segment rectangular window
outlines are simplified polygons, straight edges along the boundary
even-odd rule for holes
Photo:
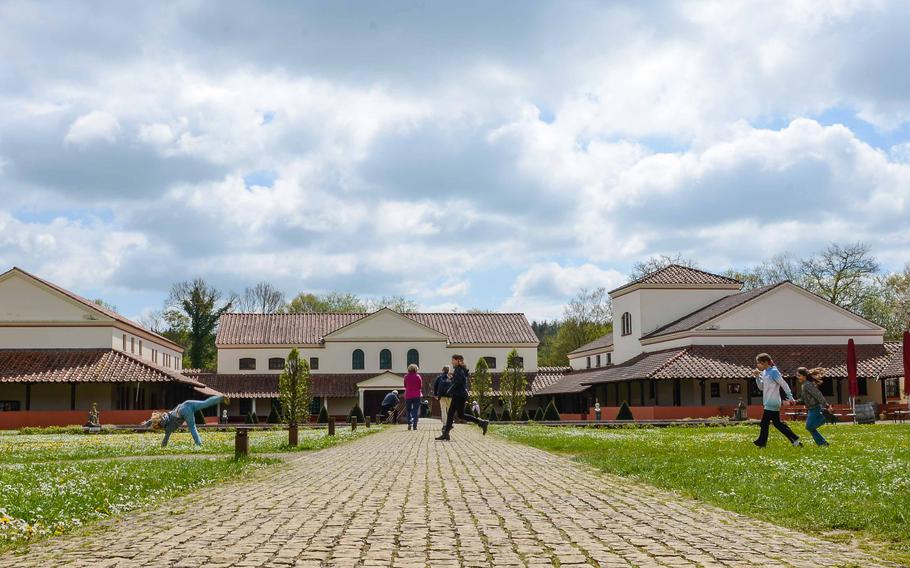
[[[311,371],[312,370],[318,370],[319,368],[319,358],[317,357],[310,357],[309,362]]]
[[[256,370],[256,358],[241,358],[239,361],[239,370]]]
[[[280,357],[273,357],[269,359],[268,365],[270,370],[283,370],[285,367],[285,359]]]
[[[157,363],[158,361],[158,356],[157,350],[153,349],[152,350],[152,359],[153,363]]]
[[[122,334],[122,349],[125,353],[127,349],[127,338],[126,334]]]
[[[138,343],[138,353],[140,357],[143,355],[143,344],[142,340],[139,340]]]
[[[606,356],[606,364],[608,365],[612,364],[612,353],[607,353]]]
[[[130,339],[130,351],[131,353],[135,353],[135,339],[136,338],[132,337]]]
[[[589,369],[591,368],[591,358],[592,357],[588,356],[586,358],[586,368]]]
[[[596,367],[601,367],[601,356],[599,353],[596,357]]]
[[[496,357],[490,356],[484,356],[483,358],[485,361],[487,365],[488,369],[495,369],[497,364]]]
[[[711,383],[710,384],[710,397],[712,398],[716,398],[720,397],[720,384],[715,382]]]

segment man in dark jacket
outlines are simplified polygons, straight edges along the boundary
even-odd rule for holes
[[[382,420],[386,420],[389,416],[389,413],[395,410],[399,403],[398,390],[393,390],[385,396],[381,404],[381,408]],[[393,415],[391,419],[392,424],[396,422],[397,417]]]
[[[474,423],[481,427],[485,436],[488,426],[488,421],[479,419],[471,414],[465,413],[465,404],[468,398],[469,370],[465,367],[463,355],[453,355],[452,360],[452,384],[448,392],[451,398],[451,403],[443,432],[436,440],[449,440],[453,421],[456,414],[463,420]]]
[[[440,375],[436,376],[433,393],[435,398],[439,401],[439,405],[441,414],[441,419],[444,431],[451,400],[449,393],[452,383],[449,373],[449,367],[444,366]]]

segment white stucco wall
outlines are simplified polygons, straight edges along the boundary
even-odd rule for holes
[[[83,348],[110,348],[110,328],[104,327],[81,326],[67,327],[12,327],[0,326],[0,348],[15,349]]]
[[[129,332],[120,328],[110,328],[109,344],[104,347],[112,347],[116,350],[126,352],[153,363],[153,349],[158,351],[157,365],[176,370],[180,370],[182,363],[182,354],[176,350],[161,343]],[[126,335],[126,348],[123,347],[123,335]],[[169,354],[171,358],[169,362],[164,356]]]
[[[613,300],[613,314],[614,320],[613,339],[614,343],[613,354],[613,364],[620,364],[638,355],[642,350],[639,341],[641,334],[641,290],[637,290],[621,296]],[[623,335],[621,317],[626,312],[630,312],[632,325],[631,335]]]
[[[640,296],[641,324],[640,335],[645,335],[722,298],[738,292],[737,290],[721,289],[643,289],[638,292]]]
[[[319,357],[319,373],[381,373],[379,366],[379,354],[382,349],[389,349],[392,353],[392,372],[406,373],[407,351],[412,348],[418,349],[421,373],[437,373],[444,365],[450,365],[452,355],[457,353],[463,355],[468,366],[473,369],[479,357],[488,356],[497,357],[497,366],[493,371],[500,372],[504,367],[511,348],[498,346],[484,347],[447,346],[441,341],[371,342],[327,341],[324,347],[298,347],[300,355],[308,360],[312,357]],[[249,374],[280,373],[282,370],[268,370],[268,358],[277,357],[286,358],[291,347],[263,347],[231,348],[219,347],[218,352],[218,372],[224,374]],[[520,347],[517,352],[523,357],[526,371],[533,372],[537,370],[537,349],[530,347]],[[352,354],[355,349],[364,350],[364,370],[352,370]],[[256,359],[256,370],[240,371],[239,366],[240,358],[252,357]]]
[[[0,321],[59,322],[83,322],[93,320],[110,320],[112,319],[80,305],[74,301],[68,300],[25,277],[14,273],[0,281]]]
[[[871,330],[876,328],[847,314],[832,305],[809,296],[804,293],[787,286],[783,286],[764,295],[740,309],[731,312],[713,323],[721,330],[754,329],[776,329]]]
[[[591,362],[590,369],[598,368],[597,363],[597,355],[600,355],[601,359],[601,363],[600,367],[605,367],[612,363],[612,352],[602,351],[600,352],[594,352],[589,355],[582,355],[569,357],[569,366],[574,370],[583,370],[588,368],[587,359],[589,356]]]

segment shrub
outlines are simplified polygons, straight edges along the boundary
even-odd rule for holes
[[[538,407],[535,412],[534,416],[534,420],[539,422],[543,420],[544,418],[544,411],[543,407]]]
[[[319,413],[318,418],[318,423],[323,424],[328,423],[328,418],[329,418],[326,406],[324,405],[323,404]]]
[[[271,410],[266,421],[271,424],[275,424],[281,422],[281,418],[277,410],[275,405],[272,405]]]
[[[355,405],[348,414],[349,422],[352,418],[357,420],[358,422],[363,423],[364,421],[364,416],[359,404],[355,404]]]
[[[487,418],[489,421],[494,422],[499,420],[499,418],[496,413],[495,408],[491,407]]]
[[[544,421],[560,421],[561,418],[555,403],[555,399],[551,399],[550,403],[547,406],[544,413]]]
[[[500,421],[507,422],[512,421],[512,417],[511,416],[508,408],[504,408],[502,413],[499,417]]]
[[[531,421],[531,417],[527,409],[526,409],[522,411],[521,420],[527,422],[527,421]]]
[[[252,412],[249,412],[246,418],[246,423],[249,424],[258,424],[259,422],[258,417],[256,413],[251,411]]]
[[[634,417],[631,411],[627,402],[624,400],[617,415],[616,420],[634,420]]]

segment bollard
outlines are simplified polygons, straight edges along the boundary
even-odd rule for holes
[[[328,436],[334,436],[335,434],[335,420],[333,417],[329,417],[328,420]]]
[[[378,425],[382,423],[380,414],[376,414],[374,418],[374,423]]]
[[[357,418],[355,417],[351,417],[351,430],[352,432],[356,431],[357,425]]]
[[[247,457],[249,454],[249,445],[248,430],[243,428],[238,428],[235,432],[235,458]]]
[[[368,430],[371,426],[371,420],[369,416],[366,416],[365,419],[365,426]]]
[[[290,424],[288,430],[289,439],[288,437],[288,443],[290,447],[294,447],[298,446],[299,437],[298,434],[298,424]]]

